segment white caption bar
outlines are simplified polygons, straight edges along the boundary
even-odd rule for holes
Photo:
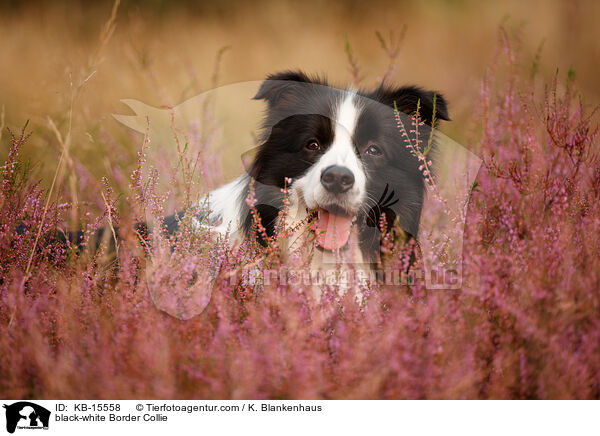
[[[410,434],[505,435],[509,433],[550,435],[557,434],[600,434],[600,425],[597,420],[600,410],[600,403],[592,401],[296,401],[160,401],[148,400],[116,401],[89,401],[3,400],[4,412],[1,420],[2,430],[19,436],[40,435],[34,430],[44,430],[42,435],[99,435],[141,432],[145,435],[161,434],[196,434],[291,435],[324,434],[329,431],[333,434]]]

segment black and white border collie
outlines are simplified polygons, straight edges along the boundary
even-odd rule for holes
[[[425,128],[431,127],[432,119],[448,121],[447,105],[442,95],[413,86],[398,87],[382,86],[371,92],[349,88],[340,89],[329,86],[325,80],[310,77],[299,71],[287,71],[268,76],[254,98],[267,101],[260,146],[246,174],[208,194],[209,220],[218,231],[239,239],[251,237],[264,244],[275,234],[286,194],[290,202],[288,219],[294,223],[306,223],[320,252],[339,252],[355,241],[361,260],[367,263],[377,262],[381,237],[379,224],[383,217],[388,224],[396,223],[410,236],[417,238],[425,190],[425,183],[418,158],[408,145],[418,135],[431,135],[431,129],[415,129],[414,117],[417,112]],[[251,189],[256,200],[254,215],[246,201]],[[258,215],[266,232],[256,232],[255,219]],[[394,107],[402,116],[399,120],[395,116]],[[303,229],[298,235],[310,234]]]

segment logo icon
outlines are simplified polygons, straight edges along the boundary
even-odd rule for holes
[[[14,433],[17,428],[22,429],[48,429],[51,412],[45,408],[34,403],[25,401],[21,401],[8,405],[2,405],[6,410],[6,428],[9,433]]]

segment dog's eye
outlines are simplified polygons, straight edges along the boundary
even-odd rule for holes
[[[320,145],[317,140],[313,139],[306,144],[306,148],[309,150],[313,151],[317,151],[320,150]]]
[[[365,151],[366,154],[373,156],[379,156],[383,154],[382,150],[378,147],[374,145],[370,145]]]

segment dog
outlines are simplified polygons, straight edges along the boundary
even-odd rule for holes
[[[432,127],[439,120],[449,121],[446,99],[440,93],[414,86],[395,87],[383,84],[371,91],[347,87],[335,87],[319,77],[310,77],[302,71],[284,71],[268,76],[262,83],[253,99],[267,102],[258,149],[245,174],[209,193],[200,208],[202,212],[193,218],[197,226],[206,227],[235,241],[254,239],[264,247],[280,236],[282,226],[293,229],[288,246],[293,249],[311,244],[311,270],[342,264],[352,264],[362,269],[368,269],[381,261],[379,254],[382,240],[397,225],[407,237],[418,240],[419,225],[425,194],[425,179],[421,160],[416,149],[433,148],[427,159],[435,154],[435,142]],[[183,212],[164,218],[163,227],[170,235],[177,231]],[[71,232],[58,236],[78,245],[83,241],[83,232]],[[104,228],[96,232],[96,245],[103,239],[112,243],[111,232]],[[145,239],[151,233],[147,223],[138,223],[135,231]]]
[[[350,252],[353,264],[377,264],[382,237],[397,223],[408,237],[417,238],[425,191],[425,181],[419,158],[409,144],[419,133],[415,129],[417,113],[425,128],[420,128],[422,138],[432,134],[430,127],[435,120],[449,120],[446,100],[441,94],[414,86],[395,87],[383,85],[372,91],[330,86],[326,80],[309,76],[301,71],[286,71],[267,76],[254,98],[267,103],[258,150],[246,174],[208,194],[208,222],[219,232],[238,240],[255,237],[263,246],[277,236],[283,212],[287,204],[286,225],[297,229],[291,243],[293,248],[310,234],[319,255],[316,263],[335,263],[336,253]],[[248,197],[253,196],[254,204],[248,205]],[[380,227],[382,222],[388,223],[387,228]]]

